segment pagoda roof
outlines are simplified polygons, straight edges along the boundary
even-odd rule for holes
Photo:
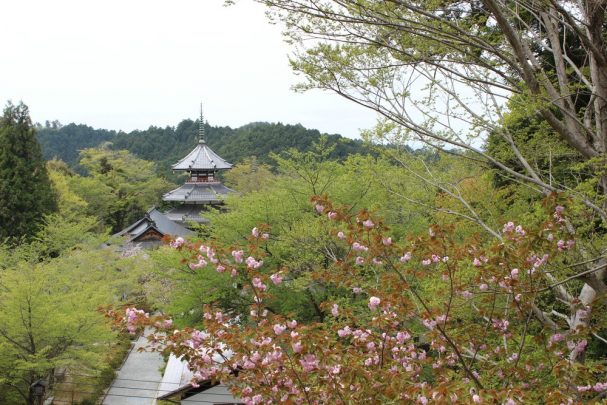
[[[187,224],[191,222],[202,224],[210,223],[208,219],[201,216],[201,212],[204,208],[204,206],[200,204],[182,204],[164,213],[165,216],[172,221],[182,224]]]
[[[179,224],[172,221],[164,214],[152,207],[142,218],[116,234],[113,236],[119,236],[126,237],[128,242],[137,242],[140,236],[144,235],[148,230],[153,230],[163,235],[179,236],[184,237],[192,234],[193,232]]]
[[[201,139],[198,144],[189,154],[172,166],[172,170],[212,170],[229,169],[233,166],[226,161],[209,148],[205,141]]]
[[[165,201],[175,201],[185,203],[194,204],[217,203],[221,203],[227,194],[234,192],[235,191],[218,182],[212,183],[186,183],[180,187],[165,194],[162,198]]]

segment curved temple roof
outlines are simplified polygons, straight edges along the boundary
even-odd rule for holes
[[[233,166],[226,161],[209,148],[203,140],[200,140],[198,144],[188,155],[172,166],[172,170],[212,170],[229,169]]]
[[[198,204],[211,203],[221,203],[226,195],[234,191],[218,182],[213,183],[187,183],[178,188],[171,191],[163,195],[162,199],[165,201],[176,201],[186,203]]]

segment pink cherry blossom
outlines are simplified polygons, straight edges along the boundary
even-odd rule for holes
[[[343,329],[339,329],[337,333],[338,333],[338,336],[343,338],[352,334],[352,332],[349,326],[345,326]]]
[[[316,211],[319,213],[323,213],[324,209],[324,206],[320,204],[316,204],[315,207]]]
[[[488,289],[488,285],[484,283],[483,283],[479,285],[479,290],[482,291],[487,291]]]
[[[328,370],[333,374],[339,374],[341,370],[341,366],[342,365],[338,365],[340,364],[329,367]]]
[[[356,256],[355,263],[358,265],[363,265],[365,263],[364,258],[363,258],[359,256],[357,258]]]
[[[369,299],[368,307],[372,310],[376,310],[381,301],[380,298],[373,296]]]
[[[198,262],[196,263],[190,263],[189,266],[192,270],[201,268],[207,266],[208,263],[205,261],[203,257],[199,255],[198,258]]]
[[[405,263],[406,263],[410,260],[412,256],[411,252],[407,252],[402,256],[400,258],[400,262]]]
[[[267,233],[263,233],[261,236],[262,239],[264,240],[268,240],[269,238],[269,234]]]
[[[243,263],[244,253],[242,250],[235,251],[237,250],[233,251],[232,250],[232,255],[236,263]]]
[[[333,304],[332,307],[331,312],[334,317],[340,316],[339,315],[339,306],[337,304]]]
[[[292,321],[287,321],[287,326],[292,329],[294,329],[297,325],[297,321],[295,320],[290,320]]]
[[[602,392],[606,390],[607,390],[607,382],[597,382],[593,387],[594,391],[597,392]]]
[[[327,215],[330,220],[333,220],[337,218],[337,213],[333,211],[330,211]]]
[[[263,261],[259,260],[260,261],[255,260],[253,257],[249,256],[245,261],[248,267],[253,269],[257,269],[261,267],[263,265]]]
[[[219,273],[223,273],[225,271],[225,267],[223,265],[219,265],[216,267],[216,271]]]
[[[182,237],[178,237],[170,243],[170,246],[173,248],[178,248],[182,246],[185,242],[184,238]]]
[[[236,277],[238,274],[237,270],[233,268],[231,271],[231,277]]]
[[[368,248],[365,246],[357,242],[354,242],[352,245],[352,249],[355,251],[368,251]]]
[[[473,260],[473,264],[475,267],[479,267],[482,266],[482,262],[477,258],[474,258]]]
[[[513,222],[509,222],[505,224],[504,225],[502,231],[504,233],[509,233],[515,230],[515,225]]]
[[[464,291],[462,291],[461,294],[464,299],[468,299],[472,298],[474,294],[466,290]]]
[[[259,231],[257,227],[254,227],[251,231],[251,235],[256,238],[259,237]]]
[[[407,332],[403,332],[401,331],[397,333],[396,338],[398,342],[398,343],[402,345],[405,341],[410,339],[411,337],[411,335]]]
[[[392,238],[390,237],[386,237],[388,238],[382,238],[382,243],[386,246],[390,246],[392,243]]]
[[[368,220],[363,221],[363,225],[364,227],[369,229],[374,227],[375,225],[371,219],[366,219]]]
[[[519,269],[515,269],[517,268],[511,270],[511,278],[513,279],[517,279],[519,275]]]
[[[311,354],[307,354],[303,356],[303,357],[300,361],[301,366],[302,365],[304,373],[305,372],[310,372],[317,368],[318,368],[318,360],[315,355]]]
[[[360,294],[362,292],[362,288],[358,287],[353,287],[352,289],[354,294]]]
[[[281,324],[275,324],[273,327],[273,329],[276,335],[279,335],[283,333],[286,328],[286,326]]]
[[[256,277],[252,279],[252,283],[254,287],[262,291],[265,291],[267,288],[268,287],[264,284],[262,282],[260,278],[259,278]]]
[[[337,237],[342,240],[346,239],[345,238],[345,236],[344,232],[340,231],[337,233]]]
[[[422,265],[426,266],[431,264],[431,260],[429,259],[425,259],[421,261]]]
[[[278,285],[282,283],[283,279],[281,275],[277,273],[270,275],[270,277],[271,281],[276,285]]]

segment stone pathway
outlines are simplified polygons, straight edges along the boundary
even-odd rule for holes
[[[158,386],[162,378],[160,370],[164,365],[163,357],[158,353],[154,352],[139,352],[138,348],[147,346],[148,342],[146,337],[152,330],[146,329],[143,335],[139,337],[124,363],[118,371],[117,369],[117,375],[102,403],[104,405],[156,405],[156,399]]]

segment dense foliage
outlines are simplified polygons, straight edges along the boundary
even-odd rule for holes
[[[202,240],[173,240],[175,294],[164,308],[182,329],[157,336],[162,349],[187,358],[197,380],[225,381],[246,404],[282,402],[301,403],[579,403],[604,401],[607,392],[605,294],[607,290],[606,228],[607,60],[605,1],[498,2],[493,0],[408,2],[259,0],[269,6],[270,16],[284,23],[286,37],[299,47],[291,65],[306,78],[299,89],[326,88],[380,113],[384,118],[367,135],[369,140],[391,145],[378,160],[353,158],[341,163],[318,159],[323,153],[277,156],[278,175],[258,171],[250,160],[233,182],[263,179],[266,186],[227,203],[229,211],[201,230]],[[125,313],[110,312],[118,324],[132,331],[143,325],[155,325],[164,333],[173,323],[128,307]],[[413,154],[399,148],[414,139],[458,158],[439,153]],[[410,211],[420,215],[411,222],[402,220]],[[305,200],[313,194],[313,210]]]
[[[189,152],[197,142],[199,123],[195,121],[185,119],[175,127],[151,127],[146,130],[138,130],[127,133],[96,129],[83,125],[70,124],[65,126],[49,127],[39,127],[38,136],[46,159],[59,158],[73,167],[77,166],[79,150],[95,147],[104,142],[110,142],[112,149],[128,151],[141,158],[158,163],[161,169],[168,174],[170,166]],[[210,147],[221,156],[232,163],[237,163],[250,156],[256,156],[261,163],[272,164],[270,153],[278,153],[293,147],[301,151],[311,150],[312,144],[320,139],[321,135],[320,131],[307,129],[300,125],[287,125],[279,123],[253,123],[234,129],[227,127],[213,127],[207,123],[205,127],[206,139]],[[331,157],[341,159],[352,153],[369,153],[361,142],[335,135],[328,135],[329,143],[336,146]]]
[[[86,125],[73,123],[63,126],[59,124],[55,125],[37,126],[37,136],[42,148],[44,159],[49,160],[55,158],[63,161],[73,168],[78,167],[79,155],[80,151],[87,148],[94,148],[106,142],[110,141],[116,137],[116,132],[100,129],[95,129]]]
[[[44,215],[53,211],[56,207],[55,197],[52,191],[42,155],[29,114],[28,108],[22,103],[14,105],[9,102],[5,108],[0,119],[0,243],[6,238],[16,238],[27,237],[34,233],[38,228]]]
[[[268,402],[322,403],[483,402],[496,403],[562,403],[571,398],[590,399],[607,389],[603,376],[604,366],[587,340],[604,324],[581,303],[577,306],[578,318],[597,321],[592,328],[583,325],[571,332],[555,324],[550,328],[531,321],[531,314],[553,282],[546,269],[556,274],[566,271],[567,253],[575,244],[566,225],[565,208],[552,199],[546,200],[537,222],[520,225],[505,222],[500,239],[486,244],[477,235],[462,241],[451,227],[431,226],[426,233],[396,241],[382,219],[363,210],[353,214],[348,206],[335,206],[325,198],[314,198],[315,218],[327,224],[334,256],[331,264],[313,266],[307,271],[310,282],[325,288],[325,298],[317,306],[324,318],[303,322],[292,310],[280,311],[274,305],[284,289],[294,291],[299,279],[291,267],[277,265],[272,258],[278,247],[272,230],[266,226],[254,227],[244,246],[225,249],[211,245],[174,240],[172,246],[182,252],[193,272],[224,274],[241,286],[239,294],[247,304],[247,312],[223,311],[207,304],[199,328],[158,335],[156,342],[188,360],[198,379],[218,379],[229,383],[236,395],[249,405]],[[150,323],[165,331],[172,323],[129,308],[124,318],[122,313],[110,313],[131,330]],[[571,361],[584,353],[587,357],[584,364]]]
[[[152,159],[165,169],[191,149],[197,137],[197,123],[187,120],[172,128],[112,134],[105,147],[83,150],[79,159],[86,172],[80,175],[58,160],[48,165],[61,206],[58,212],[44,217],[44,226],[24,248],[2,247],[1,329],[2,365],[18,364],[1,382],[3,399],[27,398],[26,384],[36,377],[55,375],[55,368],[77,368],[98,372],[100,349],[112,336],[92,316],[93,302],[127,306],[106,312],[120,328],[133,333],[145,325],[160,330],[152,339],[154,349],[185,358],[194,373],[193,385],[206,380],[225,383],[246,404],[275,403],[547,403],[566,404],[600,402],[607,398],[607,319],[604,315],[607,289],[607,168],[607,50],[605,1],[463,1],[383,2],[359,0],[258,0],[270,7],[269,15],[285,23],[286,36],[300,47],[291,64],[306,78],[300,88],[328,88],[384,116],[364,137],[378,145],[374,154],[345,156],[348,151],[364,151],[359,144],[282,124],[252,124],[238,129],[205,127],[209,144],[224,158],[239,163],[224,179],[242,193],[229,196],[224,207],[203,213],[211,223],[196,226],[198,237],[173,239],[169,245],[143,255],[130,248],[123,254],[95,249],[96,232],[123,226],[169,184],[155,175]],[[143,294],[162,314],[153,316],[131,305]],[[50,327],[31,302],[53,310]],[[407,145],[412,139],[434,148],[412,152]],[[60,125],[50,125],[44,131],[61,131]]]

